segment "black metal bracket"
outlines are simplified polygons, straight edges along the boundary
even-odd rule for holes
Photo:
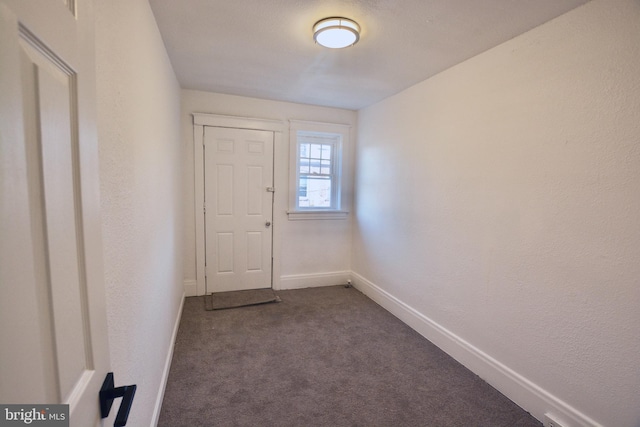
[[[129,414],[137,386],[135,385],[124,386],[116,388],[114,386],[114,377],[112,371],[106,376],[100,391],[99,396],[101,413],[101,417],[105,418],[109,415],[113,402],[114,398],[122,397],[122,401],[114,423],[114,427],[122,427],[126,425]]]

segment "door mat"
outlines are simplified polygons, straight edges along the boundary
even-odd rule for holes
[[[225,292],[213,293],[209,295],[205,295],[205,307],[206,311],[218,310],[265,304],[269,303],[280,302],[281,300],[271,288],[265,289],[248,290]]]

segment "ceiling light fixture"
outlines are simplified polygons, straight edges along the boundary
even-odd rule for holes
[[[357,43],[359,39],[360,27],[355,21],[341,17],[333,17],[323,19],[317,22],[313,27],[315,42],[325,47],[336,49],[348,47]]]

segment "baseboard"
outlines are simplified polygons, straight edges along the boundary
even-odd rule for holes
[[[335,285],[346,284],[351,277],[351,271],[339,271],[337,272],[333,272],[310,274],[291,275],[281,276],[279,285],[277,289],[281,290],[288,289],[298,289],[312,287],[330,286]]]
[[[186,295],[183,293],[179,309],[175,321],[170,344],[165,361],[160,387],[156,400],[156,402],[153,413],[151,427],[156,427],[158,423],[163,401],[165,391],[168,379],[177,335]]]
[[[183,282],[184,292],[186,297],[198,296],[197,295],[197,284],[196,280],[184,280]]]
[[[555,415],[569,426],[602,427],[589,417],[500,362],[405,303],[374,284],[359,274],[352,272],[351,275],[354,286],[359,290],[451,356],[486,381],[537,419],[543,422],[545,413],[550,413]]]

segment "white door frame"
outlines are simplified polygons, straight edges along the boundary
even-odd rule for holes
[[[285,186],[280,187],[276,177],[276,173],[278,154],[282,149],[283,133],[286,128],[285,124],[280,120],[261,119],[202,113],[193,113],[194,147],[194,200],[195,222],[196,260],[196,296],[206,295],[205,268],[205,225],[204,204],[205,200],[204,181],[204,126],[269,131],[274,132],[274,186],[276,191],[286,191]],[[273,243],[272,255],[273,259],[272,274],[272,289],[279,289],[280,274],[279,257],[281,247],[280,228],[277,222],[275,212],[278,207],[276,203],[277,195],[274,199],[274,210],[272,230],[273,238]]]

